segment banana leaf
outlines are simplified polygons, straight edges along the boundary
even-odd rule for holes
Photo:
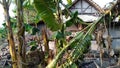
[[[36,9],[40,15],[42,19],[50,29],[54,31],[59,30],[61,26],[59,22],[59,25],[58,22],[56,20],[54,14],[53,16],[54,11],[53,10],[55,7],[53,0],[34,0],[34,5]]]

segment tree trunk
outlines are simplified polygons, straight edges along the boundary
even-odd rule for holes
[[[27,67],[23,64],[21,64],[21,62],[24,63],[26,63],[26,50],[25,41],[25,37],[24,33],[25,29],[23,21],[23,9],[22,4],[23,6],[23,0],[16,0],[17,10],[17,20],[18,34],[17,32],[18,40],[18,51],[19,57],[19,61],[20,65],[19,63],[19,68],[25,68]]]
[[[42,37],[44,42],[45,52],[48,53],[49,53],[49,44],[47,43],[49,43],[46,31],[47,29],[44,27],[42,30]]]
[[[13,31],[12,31],[10,18],[9,13],[9,0],[8,1],[4,0],[3,1],[3,3],[2,3],[4,10],[5,19],[7,28],[8,38],[8,42],[11,56],[12,60],[13,65],[12,63],[13,68],[18,68],[17,63],[17,58],[15,46],[13,35]]]

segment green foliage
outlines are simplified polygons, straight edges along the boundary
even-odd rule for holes
[[[73,32],[65,31],[65,36],[70,36],[72,33]]]
[[[30,46],[35,46],[37,42],[36,41],[32,41],[30,42],[29,43]]]
[[[6,23],[1,24],[4,26],[1,28],[0,29],[0,38],[7,38],[7,34]],[[17,32],[16,31],[16,27],[17,23],[16,25],[16,19],[14,18],[10,18],[11,24],[12,29],[14,30],[13,33]]]
[[[11,22],[11,26],[14,30],[17,26],[17,22],[16,24],[17,21],[16,18],[10,18]]]
[[[34,27],[33,27],[31,31],[31,34],[34,35],[38,32],[39,32],[39,29]]]
[[[57,31],[55,32],[54,33],[52,37],[55,39],[58,39],[59,40],[63,38],[63,34],[59,31]]]
[[[72,0],[67,0],[68,5],[72,5]]]
[[[49,68],[55,68],[57,63],[61,57],[62,57],[66,50],[70,47],[72,47],[72,51],[69,58],[68,58],[66,63],[64,64],[63,65],[63,66],[67,66],[68,68],[71,64],[75,63],[75,61],[79,59],[80,58],[82,58],[79,56],[83,56],[83,54],[87,52],[86,49],[87,51],[90,44],[91,38],[92,40],[91,34],[95,29],[97,27],[95,27],[98,22],[103,18],[101,16],[100,18],[91,25],[92,24],[87,25],[89,26],[89,28],[86,33],[80,32],[70,41],[67,45],[63,48],[62,49],[57,55],[53,61],[46,67]]]
[[[32,5],[33,4],[33,0],[25,0],[23,3],[23,7],[26,8],[30,9],[34,9]]]
[[[0,28],[0,38],[6,38],[7,37],[7,33],[6,28]]]
[[[40,14],[42,19],[50,29],[54,31],[59,30],[61,25],[57,23],[57,22],[54,15],[53,14],[52,8],[53,10],[55,6],[53,0],[34,0],[34,4],[36,9],[37,9],[38,13]]]
[[[11,24],[10,24],[13,29],[15,29],[17,27],[17,23],[15,22],[17,22],[16,18],[10,18]],[[6,23],[5,23],[2,24],[4,29],[6,27]]]
[[[31,29],[32,31],[32,26],[28,24],[25,24],[25,31],[30,32]]]
[[[76,21],[78,14],[78,12],[74,12],[76,13],[73,13],[71,18],[66,22],[66,27],[69,27],[74,24],[77,23],[77,19]]]
[[[72,49],[72,51],[69,55],[69,56],[64,64],[61,65],[63,66],[67,66],[64,68],[66,68],[72,65],[72,64],[76,64],[75,63],[78,59],[82,60],[83,59],[83,55],[89,51],[89,47],[91,44],[91,42],[90,42],[92,38],[90,35],[87,35],[84,39],[80,40],[79,41],[74,43],[75,44],[70,46],[74,47],[70,49]],[[80,37],[83,38],[83,36]],[[77,40],[76,39],[76,41],[77,41]]]
[[[57,31],[53,33],[52,38],[54,39],[61,40],[66,36],[72,35],[71,34],[71,32],[65,31],[64,35],[62,32],[59,31]]]
[[[58,46],[63,45],[61,48],[57,47],[58,52],[56,56],[53,60],[47,67],[48,68],[55,68],[58,62],[62,59],[64,53],[65,54],[68,50],[70,47],[71,52],[70,52],[68,57],[64,59],[67,61],[62,64],[60,64],[60,67],[63,68],[77,68],[77,66],[75,62],[80,59],[81,60],[84,58],[83,54],[88,52],[89,49],[88,49],[91,43],[90,44],[91,38],[92,40],[91,34],[95,29],[96,24],[99,22],[104,22],[103,18],[98,19],[98,20],[91,24],[86,23],[81,19],[78,16],[78,12],[72,13],[68,10],[69,6],[72,5],[72,0],[67,0],[68,4],[68,5],[63,6],[65,7],[65,11],[62,13],[64,13],[66,17],[70,17],[70,19],[63,24],[57,22],[56,18],[54,17],[59,17],[54,15],[56,12],[56,15],[63,14],[55,11],[61,11],[61,8],[58,6],[62,0],[24,0],[23,7],[24,5],[24,13],[25,21],[24,19],[25,25],[24,23],[25,29],[25,31],[31,34],[31,35],[35,35],[38,31],[39,33],[39,29],[34,27],[30,25],[29,24],[31,23],[35,23],[36,24],[42,19],[51,30],[56,31],[53,36],[54,39],[58,41],[58,43],[56,44],[60,45]],[[66,36],[72,35],[71,34],[71,32],[69,32],[65,31],[66,27],[69,27],[73,25],[74,24],[79,24],[77,23],[88,25],[86,31],[84,31],[84,30],[78,33],[70,42],[66,43]],[[29,50],[34,51],[37,47],[37,43],[36,41],[33,41],[29,42],[29,44],[31,47],[31,49]],[[3,38],[7,36],[6,33],[7,32],[5,28],[1,29],[0,30],[0,38]],[[11,27],[12,25],[12,29],[16,29],[16,19],[14,18],[11,19],[12,22]],[[109,22],[113,19],[114,18],[112,17],[116,15],[110,13],[107,18],[108,22]],[[36,11],[37,9],[38,13],[36,13]],[[4,26],[6,27],[5,23]],[[32,5],[33,3],[34,5],[34,6]],[[26,23],[30,23],[28,24],[26,24]],[[36,10],[34,9],[36,8]],[[56,3],[57,2],[59,3]],[[15,12],[16,14],[16,11]]]
[[[69,66],[68,66],[65,65],[58,68],[80,68],[74,63]]]
[[[24,23],[25,29],[25,31],[32,35],[35,35],[38,31],[39,33],[39,29],[35,27],[34,27],[29,24]],[[17,26],[16,19],[14,18],[9,19],[11,20],[11,26],[14,31],[12,32],[16,33],[17,31]],[[6,35],[6,31],[5,26],[6,28],[6,23],[3,23],[4,28],[1,28],[0,32],[1,31],[0,35],[1,33],[1,36],[5,37]],[[3,31],[5,32],[2,32]]]
[[[39,12],[38,14],[37,12],[36,16],[35,16],[33,21],[37,24],[37,22],[38,24],[41,19]]]
[[[38,23],[41,19],[39,12],[38,14],[34,7],[33,2],[33,0],[25,0],[23,4],[24,12],[24,22],[27,23]]]
[[[30,49],[30,51],[35,51],[37,48],[37,46],[32,46]]]
[[[85,23],[83,20],[78,17],[78,12],[76,10],[76,12],[71,14],[71,18],[67,21],[66,22],[66,27],[69,27],[74,24],[81,24],[88,25],[90,23]]]
[[[33,41],[29,42],[29,44],[27,44],[31,46],[30,51],[33,51],[37,49],[37,42],[36,41]]]
[[[46,67],[49,68],[54,68],[55,67],[57,62],[58,62],[58,58],[59,60],[60,58],[64,52],[65,52],[67,48],[72,46],[72,50],[71,54],[70,54],[68,59],[66,63],[62,65],[64,66],[61,67],[66,66],[67,66],[67,67],[71,65],[71,63],[73,63],[80,58],[81,54],[82,56],[84,52],[85,54],[86,49],[88,48],[90,44],[91,36],[89,35],[86,36],[83,32],[79,32],[69,43],[68,45],[67,45],[61,50],[53,61],[54,62],[52,62]],[[66,57],[66,59],[67,59],[67,58]],[[67,64],[69,65],[66,65]]]
[[[78,17],[77,18],[77,23],[87,25],[88,25],[90,24],[83,21],[83,20]]]
[[[31,35],[35,35],[38,31],[39,33],[39,29],[28,24],[25,24],[25,31],[31,34]]]

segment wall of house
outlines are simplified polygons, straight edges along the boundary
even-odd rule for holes
[[[72,32],[76,31],[75,32],[80,30],[80,28],[78,28],[74,25],[71,26],[66,28],[66,31],[74,31]]]
[[[120,26],[116,25],[118,26],[115,25],[112,25],[112,26],[108,28],[108,30],[110,35],[112,39],[112,48],[116,51],[120,51]],[[106,33],[102,36],[105,38],[106,38],[108,34],[107,35],[108,32],[104,32]],[[105,41],[106,41],[106,40],[105,39]],[[107,45],[107,44],[106,43],[106,45]]]
[[[120,27],[114,27],[109,29],[110,35],[111,35],[113,39],[112,40],[112,48],[116,50],[119,50],[120,52]]]
[[[85,14],[98,13],[98,11],[87,2],[84,0],[79,0],[76,4],[72,6],[70,10],[73,12],[78,11],[79,14]]]
[[[108,28],[109,33],[112,39],[112,46],[111,46],[113,50],[114,50],[117,54],[119,50],[120,53],[120,24],[118,25],[119,24],[115,25],[110,25],[112,26]],[[94,41],[91,41],[92,45],[91,43],[91,50],[96,50],[100,47],[99,46],[96,42],[97,41],[92,40]],[[105,40],[104,41],[107,46],[108,44],[106,39],[108,36],[108,32],[106,31],[103,36],[103,37]]]

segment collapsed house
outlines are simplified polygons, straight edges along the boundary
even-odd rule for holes
[[[91,0],[75,0],[71,6],[69,8],[70,11],[73,12],[73,13],[77,11],[78,13],[78,17],[83,20],[83,21],[87,23],[91,23],[98,19],[104,12],[104,10],[97,4],[93,1]],[[74,25],[71,26],[66,29],[68,31],[70,31],[74,34],[71,36],[75,35],[75,33],[83,29],[84,25],[80,24],[78,24],[76,25],[78,26]],[[98,48],[98,44],[97,46],[96,41],[92,41],[91,49],[93,50],[97,50]]]
[[[71,6],[69,8],[70,11],[73,12],[78,11],[78,17],[83,20],[83,21],[87,23],[91,23],[99,18],[100,16],[101,15],[105,12],[102,8],[93,1],[91,0],[75,0]],[[109,28],[111,30],[109,32],[116,37],[111,36],[114,38],[114,39],[112,43],[112,45],[116,45],[114,46],[116,47],[120,46],[118,45],[119,43],[118,44],[119,40],[118,41],[119,36],[118,33],[117,33],[119,29],[117,29],[117,27],[114,28],[114,30]],[[74,33],[75,32],[80,31],[82,29],[82,25],[81,24],[77,24],[77,26],[75,25],[73,25],[67,28],[66,30]],[[45,23],[42,22],[44,21],[40,21],[38,24],[38,26],[37,26],[40,30],[41,32],[41,29],[45,27],[46,29],[47,34],[49,37],[53,34],[52,33],[48,28],[47,29]],[[95,50],[99,47],[96,46],[98,46],[95,41],[92,41],[93,44],[92,45],[93,50]],[[64,19],[64,21],[68,20],[69,19]],[[116,28],[116,32],[115,29],[115,28]]]
[[[71,6],[69,8],[71,12],[73,12],[78,11],[79,15],[89,15],[98,16],[105,11],[102,9],[100,9],[102,8],[93,1],[91,0],[75,0]]]
[[[71,12],[75,12],[78,11],[78,17],[83,20],[83,21],[87,23],[91,23],[99,18],[99,17],[110,9],[109,6],[113,5],[114,3],[115,2],[108,3],[110,4],[112,4],[103,8],[103,9],[97,4],[92,0],[75,0],[71,6],[70,5],[69,9]],[[120,27],[119,14],[116,19],[115,17],[107,26],[108,31],[106,32],[105,31],[104,37],[105,39],[108,34],[107,33],[109,33],[112,39],[112,48],[115,49],[119,50],[120,48],[119,46],[120,42],[119,37],[120,39],[120,34],[119,36],[120,31],[118,30],[120,29],[119,25]],[[81,30],[82,28],[81,24],[77,24],[80,26],[78,27],[79,26],[76,27],[75,25],[71,25],[73,26],[67,28],[67,32],[68,31],[76,32]],[[95,49],[96,51],[97,46],[96,42],[92,41],[93,44],[92,45],[93,51]]]
[[[100,17],[100,15],[104,13],[104,10],[98,5],[93,1],[91,0],[75,0],[71,6],[69,8],[70,11],[73,12],[73,13],[77,11],[78,13],[78,17],[84,21],[85,22],[90,23],[96,20]],[[82,27],[79,23],[77,28],[75,25],[70,26],[72,27],[67,28],[68,31],[78,31],[82,29]],[[66,20],[66,19],[65,18],[65,20]]]

